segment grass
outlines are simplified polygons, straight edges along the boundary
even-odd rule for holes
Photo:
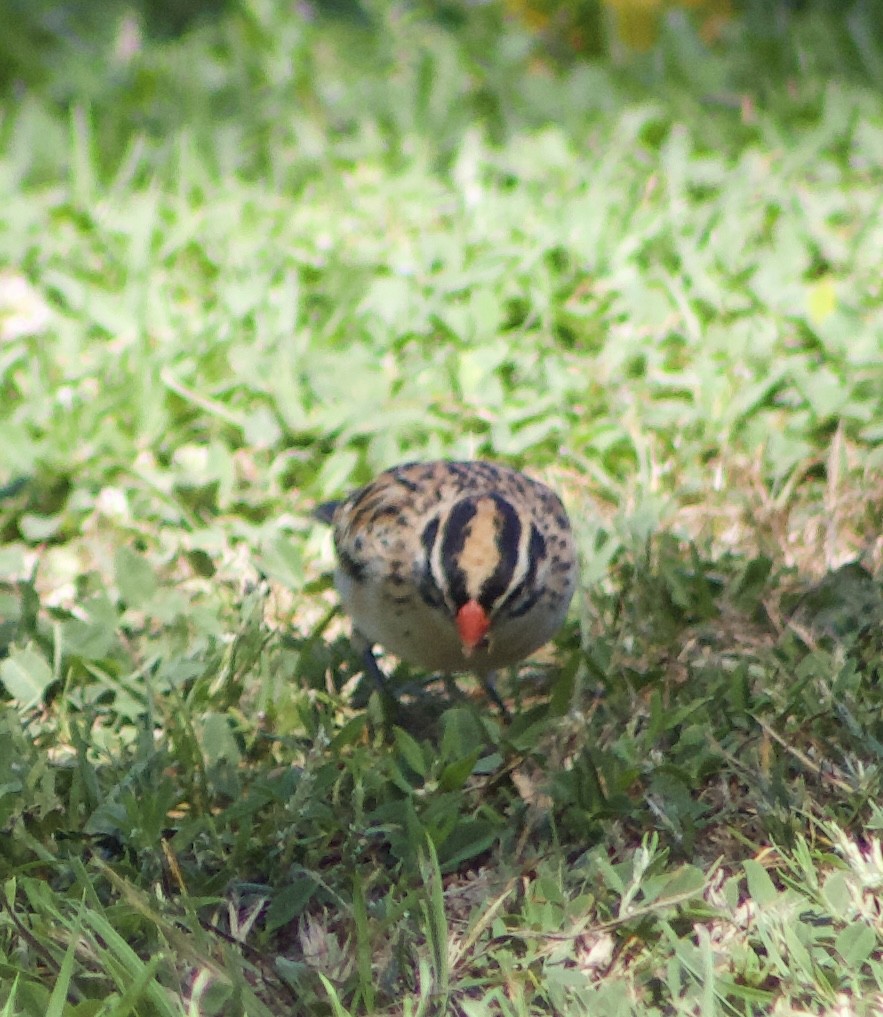
[[[539,62],[524,32],[477,7],[456,32],[391,7],[372,26],[285,18],[273,5],[251,4],[175,39],[146,41],[106,72],[82,63],[84,103],[69,105],[57,78],[5,103],[0,143],[0,1006],[3,1016],[314,1014],[875,1014],[883,1004],[881,801],[883,625],[883,313],[881,307],[883,116],[870,40],[857,61],[838,21],[808,10],[770,58],[736,27],[723,52],[703,54],[682,24],[632,66]],[[461,702],[402,665],[399,723],[363,688],[330,587],[331,546],[309,509],[400,460],[437,456],[489,456],[527,468],[563,492],[583,554],[581,598],[554,649],[501,685],[515,717],[506,727],[466,679]],[[812,47],[820,36],[836,41],[840,75]]]

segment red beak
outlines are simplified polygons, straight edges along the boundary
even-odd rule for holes
[[[459,635],[462,643],[464,656],[469,657],[475,649],[484,639],[490,625],[490,621],[484,608],[473,599],[469,601],[460,608],[456,616],[456,623]]]

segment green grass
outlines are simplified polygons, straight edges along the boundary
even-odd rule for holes
[[[627,66],[538,63],[530,39],[488,7],[470,8],[456,33],[400,9],[377,10],[375,24],[289,20],[271,4],[249,4],[173,40],[148,41],[119,64],[78,64],[81,102],[68,107],[62,74],[5,101],[0,137],[0,1007],[3,1017],[336,1014],[576,1015],[873,1014],[883,1005],[882,818],[883,444],[883,114],[871,39],[856,58],[855,32],[811,9],[764,53],[747,27],[715,55],[675,24],[658,53]],[[330,586],[331,542],[309,510],[397,461],[435,456],[488,456],[529,469],[563,493],[583,556],[581,596],[554,650],[501,683],[515,719],[505,726],[467,678],[461,702],[403,665],[397,724],[362,684]]]

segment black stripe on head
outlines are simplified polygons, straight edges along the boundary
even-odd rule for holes
[[[398,483],[413,493],[419,490],[419,485],[407,477],[407,473],[419,463],[409,462],[396,467],[389,471],[395,478]]]
[[[455,504],[448,515],[442,538],[440,558],[441,571],[446,578],[450,598],[457,609],[467,602],[469,598],[465,573],[459,567],[457,563],[466,541],[470,524],[477,512],[474,498],[465,498]]]
[[[424,559],[422,571],[419,580],[419,591],[424,601],[431,606],[440,607],[444,605],[444,595],[433,576],[431,563],[433,550],[439,529],[439,517],[433,517],[424,528],[420,538],[424,553]]]
[[[534,587],[538,565],[545,557],[547,552],[546,541],[535,525],[532,525],[528,551],[528,569],[522,581],[515,586],[500,606],[508,617],[519,617],[527,613],[542,596],[544,591],[542,585]]]
[[[349,521],[349,525],[357,530],[363,525],[367,517],[371,515],[378,507],[384,504],[385,496],[383,491],[375,481],[354,492],[346,499],[345,508]]]
[[[372,509],[368,522],[369,525],[375,524],[385,517],[401,517],[402,513],[401,507],[396,504],[385,504],[381,503],[378,507]]]
[[[497,567],[481,588],[478,598],[479,603],[490,613],[496,604],[506,593],[511,583],[518,561],[522,526],[517,512],[507,500],[496,494],[489,495],[495,503],[497,511],[496,545],[499,556]]]

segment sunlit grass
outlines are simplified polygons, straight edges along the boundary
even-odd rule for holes
[[[880,891],[883,348],[881,311],[883,102],[865,86],[808,77],[767,107],[709,102],[669,67],[655,96],[610,68],[526,64],[525,36],[481,12],[459,35],[389,13],[385,32],[290,19],[260,6],[170,43],[144,43],[129,81],[107,78],[101,100],[65,115],[34,92],[3,121],[0,181],[0,998],[3,1017],[97,1014],[870,1014],[881,1006]],[[433,456],[490,456],[528,469],[563,492],[583,554],[581,596],[555,648],[500,684],[516,715],[507,727],[466,678],[462,702],[403,666],[394,672],[405,691],[396,729],[362,687],[328,581],[330,541],[309,510],[394,462]],[[150,95],[150,79],[193,84],[186,131],[158,97],[133,120],[132,97]],[[340,39],[362,40],[352,61]]]

